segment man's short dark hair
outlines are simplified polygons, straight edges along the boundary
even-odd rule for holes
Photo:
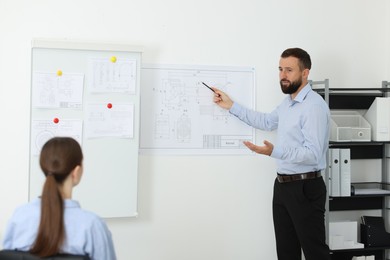
[[[299,66],[301,70],[308,69],[310,70],[311,68],[311,61],[310,56],[305,50],[298,48],[288,48],[290,49],[286,49],[281,55],[281,58],[294,57],[298,59],[299,61]]]

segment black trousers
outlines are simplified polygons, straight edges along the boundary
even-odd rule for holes
[[[329,248],[326,243],[325,226],[324,219],[325,215],[326,187],[323,178],[319,178],[281,183],[276,179],[274,185],[273,210],[273,214],[278,260],[301,260],[301,248],[304,253],[306,260],[330,260]]]

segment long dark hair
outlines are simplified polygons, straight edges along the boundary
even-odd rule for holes
[[[40,158],[40,166],[46,178],[43,188],[41,199],[41,215],[39,228],[37,237],[30,251],[31,253],[41,257],[45,257],[58,254],[65,238],[64,219],[64,201],[59,188],[60,186],[76,166],[81,166],[83,158],[81,147],[77,141],[69,137],[54,137],[45,143],[41,151]]]

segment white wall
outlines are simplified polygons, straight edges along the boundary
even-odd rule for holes
[[[145,47],[143,58],[144,63],[153,63],[255,66],[257,78],[257,109],[269,112],[283,97],[279,89],[277,67],[280,54],[285,48],[299,46],[307,50],[312,56],[313,64],[311,79],[318,80],[329,78],[331,87],[379,87],[383,79],[390,79],[389,34],[389,21],[390,9],[388,1],[346,0],[342,1],[280,0],[211,0],[110,0],[59,1],[55,0],[0,0],[0,112],[2,121],[0,129],[0,153],[2,157],[0,165],[0,239],[4,233],[6,222],[15,207],[27,200],[28,188],[28,163],[30,100],[30,44],[32,38],[44,38],[124,42]],[[119,259],[156,260],[202,259],[206,260],[225,259],[276,259],[271,212],[272,188],[275,171],[275,160],[260,156],[176,156],[140,156],[139,185],[139,217],[135,219],[115,219],[107,221],[112,231]],[[265,139],[274,140],[275,134],[258,131],[258,143]]]
[[[388,26],[386,32],[387,30],[387,35],[386,46],[389,46],[390,46],[390,32],[389,28],[390,24],[390,15],[389,17],[390,11],[390,2],[388,1],[386,2],[387,8],[387,16],[386,14],[387,19],[386,23]],[[387,81],[390,81],[390,48],[388,47],[386,49],[386,56],[388,59],[387,68]]]

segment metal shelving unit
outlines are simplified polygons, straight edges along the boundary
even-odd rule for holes
[[[310,82],[314,90],[322,96],[329,105],[330,109],[365,110],[369,109],[376,97],[389,97],[390,89],[390,82],[383,80],[381,88],[329,88],[329,80],[321,81],[312,81]],[[373,209],[382,210],[382,215],[385,220],[387,230],[389,230],[389,211],[388,207],[390,200],[390,194],[386,193],[382,194],[351,195],[350,197],[328,197],[326,205],[326,213],[325,217],[327,233],[327,241],[329,241],[329,213],[332,211],[338,211],[369,210]],[[347,148],[351,149],[351,160],[360,159],[381,159],[382,164],[381,173],[381,182],[376,184],[381,186],[382,189],[390,190],[390,182],[388,170],[388,158],[386,155],[386,146],[390,145],[390,141],[381,142],[371,141],[369,142],[329,142],[329,148]],[[332,260],[350,260],[353,256],[362,255],[375,255],[375,259],[379,260],[383,260],[387,259],[386,252],[390,247],[371,247],[360,249],[331,250],[331,256]],[[325,179],[329,180],[329,168],[327,167],[325,174]]]

